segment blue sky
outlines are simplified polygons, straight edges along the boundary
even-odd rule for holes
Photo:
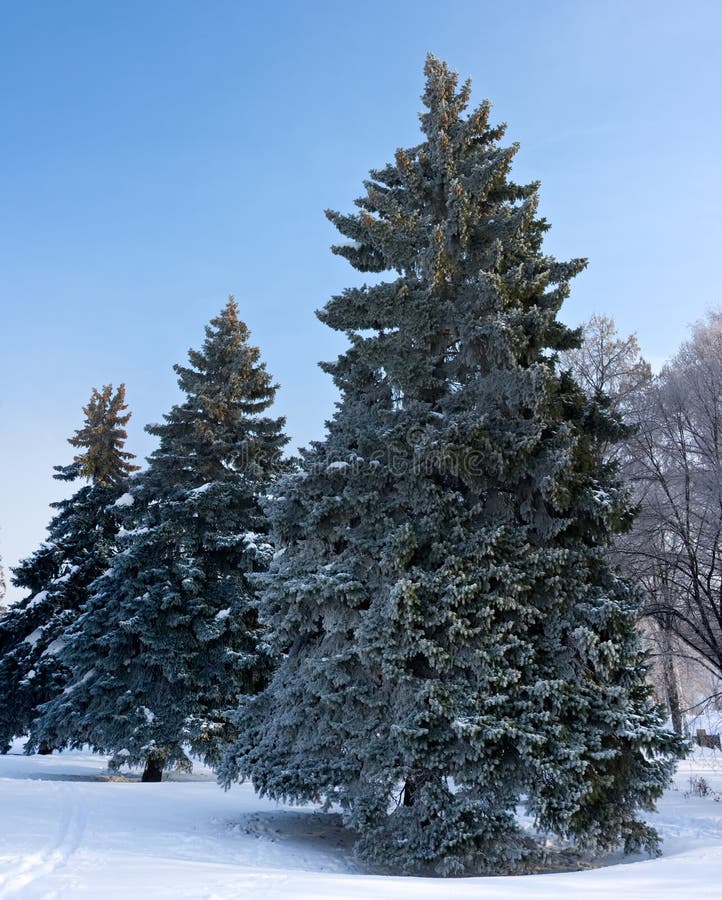
[[[397,147],[417,144],[423,61],[429,49],[473,81],[473,102],[492,99],[495,119],[508,122],[508,139],[521,142],[514,173],[516,180],[541,179],[541,210],[552,225],[546,247],[561,258],[586,255],[590,260],[562,314],[573,325],[597,311],[614,317],[622,334],[636,331],[644,353],[657,364],[674,352],[691,323],[720,302],[722,83],[722,5],[715,0],[674,3],[663,0],[510,0],[506,2],[275,2],[44,2],[0,1],[0,331],[0,554],[7,565],[32,552],[43,537],[51,500],[62,498],[68,487],[52,480],[52,465],[71,461],[67,439],[79,425],[92,387],[125,381],[132,415],[127,448],[143,457],[155,446],[142,425],[159,419],[179,396],[171,366],[202,341],[203,327],[233,292],[271,371],[281,384],[278,403],[295,446],[320,437],[335,400],[333,387],[316,362],[336,356],[342,342],[313,316],[329,296],[359,279],[346,263],[328,252],[335,235],[322,210],[349,210],[369,169],[389,161]]]

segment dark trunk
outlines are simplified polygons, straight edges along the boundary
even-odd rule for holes
[[[46,741],[41,741],[38,747],[38,754],[43,755],[49,755],[53,753],[53,749]]]
[[[405,782],[403,792],[403,806],[407,807],[411,807],[414,805],[415,793],[416,792],[414,778],[408,777]]]
[[[674,649],[672,644],[671,635],[668,629],[663,628],[662,635],[663,646],[662,665],[666,696],[674,731],[678,734],[683,734],[683,724],[678,682],[674,657]]]
[[[149,757],[146,761],[145,768],[141,780],[143,782],[161,782],[165,758],[157,757]]]

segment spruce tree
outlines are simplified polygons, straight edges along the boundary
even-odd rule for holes
[[[319,311],[320,320],[349,337],[350,347],[336,362],[324,365],[342,394],[326,438],[303,453],[301,475],[285,481],[270,512],[280,549],[265,580],[262,613],[283,659],[265,692],[240,704],[236,719],[240,735],[220,770],[223,784],[249,776],[260,793],[286,801],[340,803],[362,859],[399,871],[449,874],[520,869],[538,864],[542,850],[516,820],[515,809],[523,801],[538,827],[570,838],[587,848],[656,846],[656,835],[639,818],[668,783],[676,744],[662,728],[644,680],[645,667],[633,627],[638,595],[605,561],[611,533],[627,519],[623,491],[595,449],[618,425],[556,366],[556,354],[579,340],[555,317],[584,261],[559,262],[541,250],[547,223],[537,215],[538,184],[517,185],[509,177],[516,146],[502,146],[503,128],[490,126],[488,102],[465,116],[471,89],[432,56],[427,59],[421,143],[370,176],[356,214],[327,213],[346,241],[333,249],[361,272],[378,273],[372,284],[347,289]]]
[[[84,407],[85,423],[68,442],[80,451],[69,465],[55,467],[55,478],[63,481],[88,480],[71,498],[50,505],[58,511],[48,527],[48,538],[35,553],[14,569],[13,584],[28,591],[28,595],[9,610],[0,621],[0,750],[6,752],[13,738],[27,734],[40,706],[64,690],[70,673],[58,658],[63,632],[76,621],[87,599],[88,585],[106,569],[116,547],[119,508],[114,505],[123,492],[129,476],[137,467],[129,462],[134,456],[123,449],[126,437],[125,427],[130,417],[126,410],[124,384],[114,392],[111,384],[99,391],[94,388],[88,405]],[[39,749],[50,752],[51,745],[44,741]]]
[[[190,768],[189,748],[212,764],[230,733],[225,713],[244,692],[254,692],[265,684],[271,663],[257,619],[253,574],[266,568],[272,552],[261,502],[271,480],[289,465],[282,460],[283,419],[264,416],[278,389],[259,359],[259,350],[248,343],[249,333],[231,297],[220,315],[209,322],[202,351],[189,350],[190,366],[174,366],[185,400],[164,416],[164,423],[146,427],[161,443],[131,488],[135,526],[128,531],[110,569],[95,582],[88,610],[67,635],[62,659],[74,672],[69,689],[45,708],[35,736],[67,747],[87,742],[97,750],[114,754],[110,765],[145,765],[144,781],[160,780],[164,768]]]

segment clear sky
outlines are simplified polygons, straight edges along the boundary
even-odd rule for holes
[[[586,255],[590,260],[562,314],[573,325],[598,312],[613,316],[622,334],[636,331],[643,351],[656,365],[675,351],[690,323],[721,302],[722,3],[717,0],[448,0],[248,3],[241,0],[125,0],[121,3],[0,0],[0,555],[9,566],[38,547],[52,512],[47,504],[76,489],[52,480],[52,465],[70,462],[73,450],[65,441],[78,428],[92,387],[125,381],[132,415],[127,449],[145,457],[155,444],[142,430],[180,398],[171,366],[203,340],[203,327],[232,292],[280,388],[277,402],[295,446],[320,437],[334,403],[334,388],[316,361],[335,357],[342,341],[317,321],[313,311],[358,276],[328,249],[335,235],[322,210],[350,210],[368,170],[390,161],[396,148],[416,144],[424,57],[429,49],[473,81],[473,100],[492,99],[496,121],[508,122],[508,139],[521,142],[513,177],[542,180],[541,211],[552,224],[546,247],[561,258]]]

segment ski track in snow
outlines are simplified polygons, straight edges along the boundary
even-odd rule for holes
[[[77,791],[72,785],[62,785],[54,789],[59,796],[60,808],[57,833],[54,841],[41,851],[23,856],[15,865],[5,872],[0,872],[0,900],[16,895],[37,879],[49,874],[66,863],[81,844],[86,824],[86,812]]]

